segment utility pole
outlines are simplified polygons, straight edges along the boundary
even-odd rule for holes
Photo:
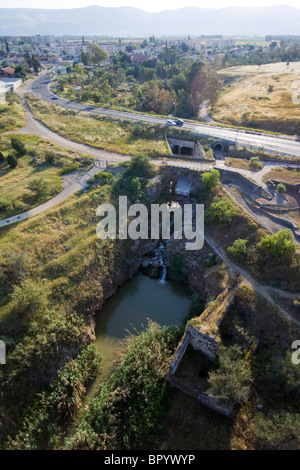
[[[174,117],[176,117],[176,110],[177,102],[175,101],[173,102],[174,106]]]
[[[237,149],[238,135],[240,127],[241,119],[242,115],[242,111],[245,109],[242,107],[237,109],[239,110],[237,111],[240,111],[239,120],[237,132],[236,136],[236,140],[235,143]]]

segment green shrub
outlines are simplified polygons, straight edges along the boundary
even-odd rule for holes
[[[125,355],[115,373],[102,384],[88,411],[86,411],[74,434],[66,442],[66,448],[71,449],[102,450],[106,449],[115,450],[152,448],[159,445],[157,441],[159,432],[163,425],[168,403],[169,392],[166,376],[169,366],[169,362],[178,341],[178,329],[160,328],[158,324],[150,323],[148,329],[138,336],[130,338]]]
[[[52,448],[56,441],[62,439],[61,434],[65,426],[73,420],[82,406],[86,388],[90,380],[96,376],[101,363],[101,358],[99,354],[96,350],[96,346],[93,344],[82,350],[76,358],[68,362],[62,369],[58,371],[58,376],[51,386],[48,392],[43,392],[40,397],[27,411],[20,427],[13,437],[9,438],[6,444],[6,449],[12,449],[27,450]]]
[[[252,381],[252,377],[251,370],[245,366],[245,360],[242,351],[238,345],[234,345],[227,348],[223,345],[221,345],[218,352],[219,363],[219,367],[209,373],[208,383],[209,387],[209,393],[213,395],[221,401],[226,402],[231,401],[239,403],[243,403],[248,399],[250,392],[250,388]]]
[[[286,192],[286,187],[283,183],[279,183],[278,185],[277,183],[277,188],[276,188],[279,193],[283,193]]]
[[[290,413],[286,411],[279,412],[274,412],[267,415],[266,416],[261,413],[256,417],[254,432],[260,444],[265,447],[273,449],[298,449],[300,445],[300,438],[299,434],[300,424],[300,414]]]
[[[206,214],[206,221],[209,223],[215,223],[220,224],[223,226],[227,226],[231,224],[234,218],[238,213],[237,209],[230,199],[226,197],[215,197]]]
[[[22,156],[26,154],[26,149],[25,145],[22,140],[18,137],[13,136],[12,138],[11,136],[11,144],[12,148],[16,151],[19,156]]]
[[[204,304],[202,294],[200,293],[193,293],[191,300],[189,312],[190,316],[194,317],[195,316],[199,316],[202,312],[204,308]]]
[[[262,169],[263,168],[263,164],[260,160],[259,157],[251,157],[249,161],[249,168],[252,170],[257,171]]]
[[[284,229],[274,234],[267,235],[260,240],[260,248],[263,253],[270,257],[274,258],[278,258],[282,261],[289,262],[296,251],[296,245],[293,239],[292,232],[288,229]]]
[[[217,261],[217,257],[215,253],[209,253],[206,259],[205,260],[205,266],[210,267],[214,266],[215,265]]]
[[[2,163],[5,159],[5,158],[2,152],[0,152],[0,163]]]
[[[227,248],[227,252],[232,258],[237,259],[239,260],[244,259],[247,257],[247,250],[246,246],[247,240],[243,239],[238,239],[234,241],[233,245]]]
[[[50,190],[49,185],[46,181],[41,178],[36,178],[30,182],[29,187],[32,190],[36,193],[37,198],[42,197],[47,197],[49,194]]]
[[[108,182],[113,178],[113,174],[109,172],[105,171],[100,171],[94,175],[95,180],[100,180],[102,179],[106,181],[104,182]]]
[[[45,161],[48,165],[52,165],[54,164],[56,160],[56,156],[53,152],[49,151],[46,151],[45,156]]]
[[[210,192],[219,184],[220,178],[220,173],[218,170],[214,169],[213,168],[210,172],[206,172],[202,174],[202,182],[204,186],[204,190],[208,192]]]
[[[177,253],[172,253],[170,257],[170,262],[169,273],[172,279],[173,279],[178,282],[185,281],[187,276],[187,268],[183,256]]]
[[[11,154],[10,153],[7,157],[7,161],[8,165],[12,168],[16,168],[17,164],[18,166],[18,161],[15,155]]]
[[[144,177],[148,178],[154,175],[154,166],[152,165],[149,157],[142,155],[137,155],[133,157],[132,157],[127,168],[124,173],[125,178],[126,177],[130,176],[131,177]]]
[[[64,175],[69,173],[74,172],[78,170],[80,165],[79,166],[79,162],[73,162],[68,164],[60,171],[60,175]]]

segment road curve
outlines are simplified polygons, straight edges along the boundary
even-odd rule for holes
[[[190,122],[185,122],[182,128],[191,131],[195,134],[209,136],[218,139],[224,139],[233,142],[237,142],[239,146],[246,146],[256,148],[262,148],[266,151],[275,152],[296,157],[300,157],[300,142],[292,138],[287,138],[256,132],[251,132],[233,129]],[[84,111],[125,119],[154,124],[165,124],[166,119],[161,117],[125,111],[120,111],[77,103],[56,96],[48,89],[52,79],[48,74],[44,74],[32,82],[25,86],[26,91],[32,92],[43,100],[62,106],[68,109],[75,109],[79,111]]]

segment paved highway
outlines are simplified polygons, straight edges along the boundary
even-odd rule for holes
[[[237,141],[239,146],[244,146],[256,148],[262,148],[266,151],[277,152],[282,154],[300,157],[300,142],[295,140],[266,134],[246,132],[247,131],[211,126],[190,122],[185,122],[182,128],[189,130],[196,134],[210,136],[217,139],[224,139],[233,142]],[[166,120],[165,118],[143,114],[135,113],[131,112],[119,111],[87,105],[66,100],[60,97],[56,98],[54,94],[47,88],[53,79],[46,74],[40,77],[33,82],[25,86],[26,90],[34,93],[40,98],[46,101],[71,109],[76,109],[79,111],[85,111],[126,119],[156,124],[165,124]]]

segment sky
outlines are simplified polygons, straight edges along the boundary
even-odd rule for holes
[[[214,0],[210,0],[208,3],[207,0],[153,0],[149,1],[133,0],[41,0],[10,0],[8,3],[7,0],[0,0],[0,8],[47,8],[51,9],[70,8],[75,8],[86,7],[92,5],[97,5],[107,7],[132,6],[148,12],[155,12],[185,7],[190,6],[194,6],[210,8],[219,8],[231,6],[242,6],[253,7],[277,5],[277,4],[293,6],[299,8],[299,0]]]

